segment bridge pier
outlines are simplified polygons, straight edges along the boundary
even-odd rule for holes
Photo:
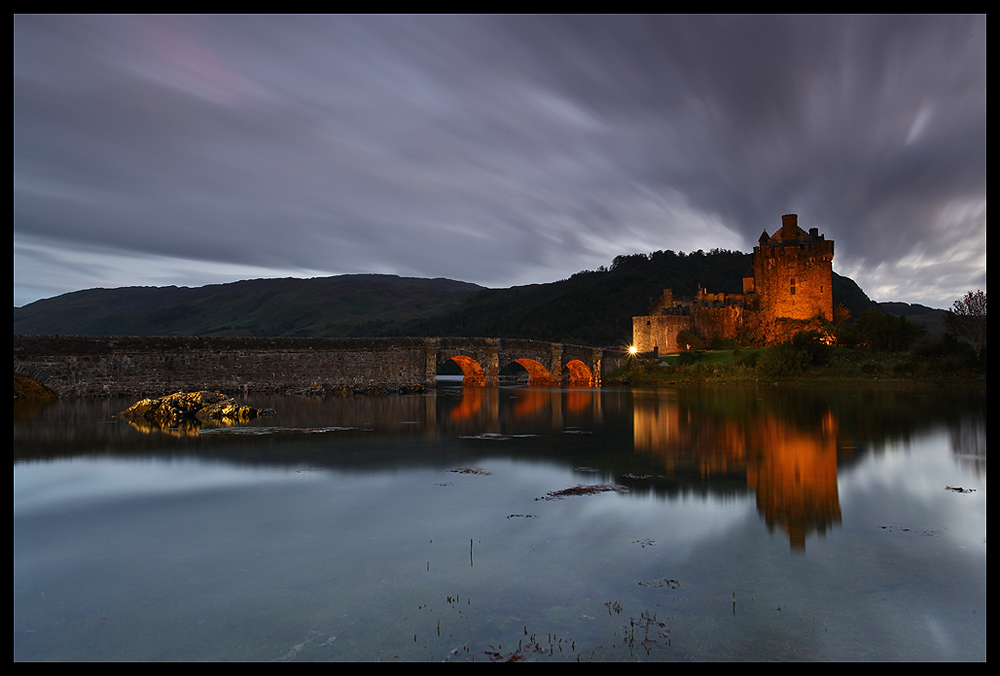
[[[425,387],[436,387],[437,378],[439,343],[439,338],[424,338],[424,366],[423,383]]]
[[[499,351],[498,347],[490,346],[486,351],[486,362],[483,366],[487,376],[486,386],[499,386]]]
[[[553,344],[551,350],[551,356],[550,363],[548,366],[549,371],[552,375],[553,383],[561,383],[563,366],[562,362],[563,348],[563,344]]]

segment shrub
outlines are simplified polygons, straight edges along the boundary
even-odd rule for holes
[[[704,356],[704,352],[699,350],[700,351],[691,351],[681,352],[678,356],[676,361],[677,365],[687,365],[695,363],[701,360]]]
[[[811,356],[807,350],[786,343],[769,349],[761,353],[757,361],[757,368],[760,375],[785,377],[802,374],[811,361]]]
[[[701,337],[694,333],[689,331],[682,331],[678,333],[676,340],[679,347],[683,346],[688,350],[698,350],[702,349],[704,345],[704,341]]]
[[[820,341],[823,335],[820,331],[807,331],[796,334],[791,341],[791,345],[796,348],[806,350],[810,358],[810,364],[818,366],[824,366],[828,364],[832,348]]]
[[[870,376],[877,375],[882,369],[878,363],[869,361],[861,364],[860,369],[863,374]]]
[[[942,339],[921,338],[914,344],[910,354],[909,362],[914,369],[925,372],[956,373],[975,369],[980,365],[972,345],[958,340],[952,334],[946,334]]]
[[[738,343],[731,339],[718,336],[710,340],[709,348],[713,350],[733,350],[738,347]]]

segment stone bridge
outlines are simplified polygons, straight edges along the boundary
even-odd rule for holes
[[[227,392],[277,392],[317,384],[394,387],[420,385],[433,388],[445,362],[454,361],[462,371],[466,386],[497,386],[501,372],[515,362],[527,370],[530,385],[567,384],[597,387],[603,376],[622,365],[627,355],[624,351],[531,340],[486,338],[270,338],[25,336],[14,335],[14,371],[32,377],[64,396],[157,396],[183,390],[215,389]]]

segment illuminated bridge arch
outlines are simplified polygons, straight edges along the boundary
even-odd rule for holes
[[[594,375],[590,368],[582,361],[578,359],[572,359],[565,364],[568,371],[568,381],[570,385],[579,386],[593,386],[594,382]]]
[[[432,380],[445,364],[453,361],[462,371],[464,384],[472,386],[495,385],[499,384],[499,374],[516,364],[527,372],[530,385],[551,385],[564,383],[577,386],[599,386],[605,352],[601,349],[535,340],[484,338],[435,338],[426,340],[428,380]]]
[[[523,367],[527,372],[529,377],[528,382],[529,385],[552,385],[555,380],[552,373],[544,366],[536,360],[528,358],[520,358],[513,361]]]
[[[488,381],[486,372],[480,364],[474,359],[466,355],[456,355],[449,360],[457,364],[462,371],[463,375],[463,386],[486,386]]]

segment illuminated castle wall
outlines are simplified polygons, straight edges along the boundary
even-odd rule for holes
[[[832,277],[832,261],[834,254],[834,241],[825,239],[814,227],[807,233],[797,226],[797,214],[782,215],[782,227],[770,238],[765,230],[753,252],[752,263],[752,291],[756,294],[759,310],[769,319],[783,318],[809,320],[820,314],[828,321],[833,320]],[[744,292],[747,293],[747,280],[744,279]]]
[[[661,354],[687,349],[676,340],[680,332],[689,331],[708,341],[717,337],[734,339],[745,321],[751,321],[759,327],[764,342],[776,342],[801,329],[795,323],[821,318],[826,321],[833,320],[832,269],[834,244],[813,228],[807,232],[798,227],[796,214],[782,215],[782,227],[771,237],[764,231],[752,255],[751,269],[743,280],[743,294],[710,293],[699,286],[697,297],[693,299],[675,299],[671,289],[665,289],[663,295],[650,301],[649,315],[633,318],[633,344],[639,352],[658,350]]]

